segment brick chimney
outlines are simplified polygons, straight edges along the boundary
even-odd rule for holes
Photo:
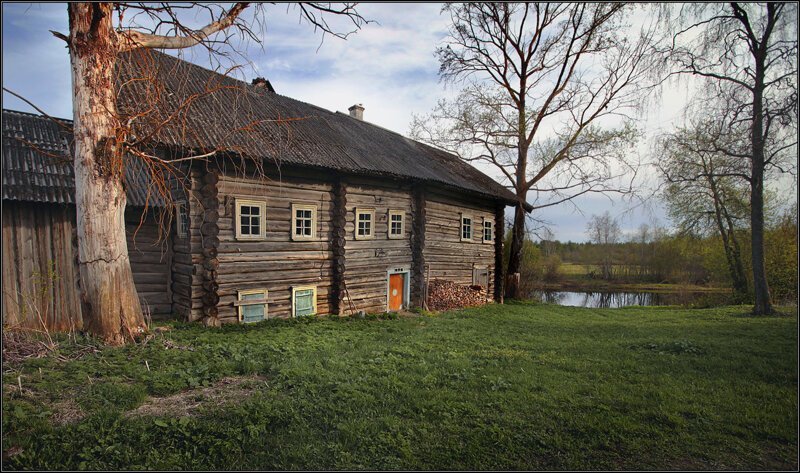
[[[363,113],[365,109],[362,104],[355,104],[348,109],[350,113],[350,116],[360,120],[363,120]]]
[[[266,90],[270,92],[274,93],[275,91],[270,82],[262,77],[257,77],[252,80],[252,86],[258,90]]]

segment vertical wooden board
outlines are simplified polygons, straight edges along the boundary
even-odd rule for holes
[[[32,217],[30,211],[29,205],[24,204],[16,215],[16,223],[19,237],[18,241],[19,267],[20,280],[21,304],[20,310],[22,315],[21,322],[24,326],[31,327],[32,308],[36,302],[34,290],[31,277],[33,272],[35,253],[33,249],[33,239]]]
[[[3,325],[12,325],[20,322],[19,298],[18,294],[19,288],[19,267],[17,263],[16,232],[16,227],[14,224],[18,204],[15,202],[4,202],[2,213],[2,260],[3,268],[2,277],[3,299]]]
[[[52,228],[52,214],[58,209],[50,209],[49,206],[36,206],[35,214],[37,215],[36,223],[38,231],[36,233],[37,243],[40,260],[39,266],[40,270],[37,280],[39,286],[37,290],[41,298],[41,302],[42,317],[47,327],[52,327],[56,330],[62,330],[60,317],[55,313],[53,287],[55,283],[51,263],[54,259],[51,249],[51,243],[53,235]]]
[[[62,298],[63,292],[63,276],[60,271],[64,255],[61,249],[60,217],[64,212],[64,208],[58,208],[56,212],[51,212],[48,216],[48,223],[50,234],[50,239],[46,242],[48,245],[48,251],[53,263],[54,279],[51,284],[51,294],[50,309],[54,318],[61,319],[64,329],[69,328],[69,321],[67,315],[63,310],[63,303]]]
[[[83,329],[82,310],[80,302],[79,269],[77,254],[77,249],[74,242],[74,237],[76,230],[76,209],[70,206],[65,213],[63,224],[63,232],[65,243],[65,249],[66,259],[64,263],[64,273],[69,275],[68,285],[66,286],[69,296],[69,312],[72,319],[72,325],[77,329]]]

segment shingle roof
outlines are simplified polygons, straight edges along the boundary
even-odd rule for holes
[[[70,204],[75,204],[75,182],[71,156],[72,133],[45,117],[23,112],[3,109],[2,114],[2,199],[9,200]],[[126,188],[129,206],[144,206],[147,201],[147,192],[150,181],[147,174],[136,160],[128,160],[126,168]],[[149,206],[163,206],[161,199],[151,196]],[[69,120],[56,119],[71,129],[73,123]]]
[[[213,150],[230,151],[249,158],[269,159],[282,163],[322,168],[343,172],[419,180],[437,183],[511,203],[516,201],[515,196],[502,185],[453,155],[410,139],[399,134],[339,112],[335,113],[246,83],[157,51],[140,49],[124,55],[118,60],[119,110],[132,115],[149,107],[154,108],[145,123],[170,122],[157,130],[146,128],[134,119],[134,133],[140,136],[153,132],[153,140],[160,144],[206,152]],[[133,78],[154,78],[150,82]]]

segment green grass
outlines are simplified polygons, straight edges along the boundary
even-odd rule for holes
[[[685,469],[795,469],[797,465],[797,315],[754,319],[745,306],[694,310],[668,308],[585,309],[521,303],[394,320],[339,320],[277,321],[215,329],[183,324],[143,345],[106,349],[76,361],[30,360],[4,375],[3,432],[4,467],[11,469]],[[124,414],[152,397],[211,386],[225,376],[260,374],[265,380],[252,396],[229,406],[207,403],[194,416],[131,417]],[[56,404],[73,397],[87,416],[78,422],[56,427],[49,418]],[[15,388],[20,373],[24,394]]]

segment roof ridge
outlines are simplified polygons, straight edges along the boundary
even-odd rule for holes
[[[176,56],[171,55],[165,52],[160,51],[156,49],[150,49],[149,51],[159,54],[203,70],[241,84],[249,89],[252,88],[252,84],[230,75],[224,74],[220,72]],[[315,108],[333,115],[339,112],[335,112],[311,103],[307,102],[276,92],[269,92],[272,94]]]
[[[61,121],[72,123],[72,120],[58,117],[50,115],[49,117],[45,115],[38,113],[26,112],[12,109],[2,108],[2,113],[9,113],[13,114],[26,115],[31,117],[48,119],[50,118]]]

